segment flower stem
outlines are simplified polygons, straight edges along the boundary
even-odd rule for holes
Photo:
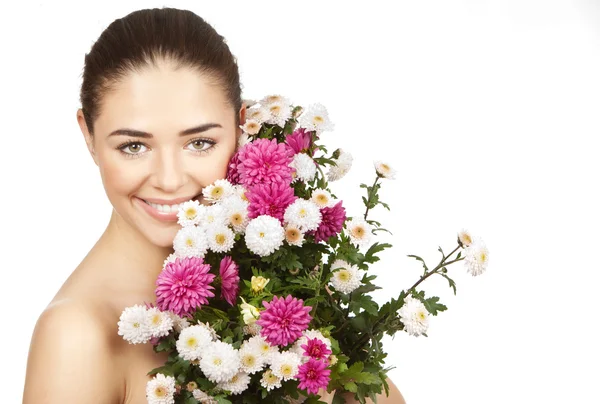
[[[379,175],[377,175],[374,182],[372,187],[371,188],[370,192],[368,192],[368,196],[366,210],[364,214],[364,219],[367,220],[367,216],[370,208],[371,200],[373,196],[373,195],[376,191],[375,192],[375,187],[380,178]]]
[[[439,264],[433,269],[428,272],[424,275],[411,287],[407,290],[407,295],[414,291],[416,287],[426,279],[437,272],[440,269],[450,264],[464,259],[464,257],[451,261],[444,263],[445,260],[456,252],[460,247],[461,246],[457,246],[448,256],[445,256]]]

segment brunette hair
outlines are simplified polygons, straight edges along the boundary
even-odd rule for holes
[[[191,11],[166,7],[138,10],[112,22],[102,33],[85,57],[80,96],[82,110],[89,132],[93,135],[93,125],[100,113],[103,95],[111,90],[111,87],[130,72],[138,71],[147,66],[155,66],[158,60],[168,60],[176,63],[176,69],[188,67],[206,75],[216,85],[223,89],[229,104],[235,110],[236,127],[240,124],[238,112],[242,106],[241,87],[237,60],[232,54],[224,37],[217,33],[215,29],[202,18]]]

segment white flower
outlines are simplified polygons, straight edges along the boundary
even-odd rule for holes
[[[473,276],[477,276],[483,273],[487,268],[488,263],[489,259],[489,250],[481,239],[476,239],[469,247],[465,249],[465,257],[464,262],[468,272]]]
[[[243,316],[243,320],[246,325],[249,325],[255,323],[255,322],[258,318],[260,314],[259,310],[256,307],[249,304],[245,301],[243,297],[239,297],[241,298],[243,303],[240,305],[241,309],[241,313]]]
[[[193,397],[201,404],[218,404],[218,403],[214,398],[203,391],[199,389],[194,389],[192,392]]]
[[[247,343],[250,345],[254,346],[261,355],[265,364],[271,364],[273,357],[279,352],[277,346],[274,346],[265,340],[265,338],[260,335],[257,335],[250,338]]]
[[[190,324],[187,318],[183,317],[181,317],[175,313],[171,311],[166,312],[168,313],[172,320],[174,325],[174,328],[176,332],[180,332],[184,329],[190,326]]]
[[[310,131],[316,131],[318,134],[324,131],[331,131],[334,129],[334,125],[329,118],[329,116],[326,107],[319,103],[315,103],[308,106],[308,107],[298,119],[298,127],[305,128]]]
[[[252,344],[247,341],[245,341],[242,345],[239,351],[240,360],[241,364],[241,369],[248,374],[253,374],[263,369],[264,363],[264,357],[260,351],[260,347],[256,344]]]
[[[173,244],[176,256],[183,258],[186,257],[203,257],[206,252],[208,247],[208,243],[205,232],[202,228],[194,226],[188,226],[186,227],[180,228],[176,235]]]
[[[245,104],[247,108],[251,107],[256,104],[257,104],[257,101],[253,99],[245,99],[244,97],[243,102],[243,104]]]
[[[174,324],[169,312],[164,312],[160,310],[156,307],[151,307],[147,311],[149,318],[149,326],[153,337],[160,337],[167,336],[173,328]]]
[[[223,201],[222,204],[226,212],[226,216],[228,220],[228,224],[232,226],[235,232],[239,233],[243,233],[249,221],[248,215],[248,211],[249,203],[236,195],[231,197],[230,197]]]
[[[174,397],[176,390],[174,377],[166,376],[160,373],[157,373],[154,378],[147,382],[146,387],[146,396],[148,404],[174,404]]]
[[[351,240],[351,242],[357,246],[363,246],[369,243],[372,235],[372,229],[371,225],[366,222],[363,218],[359,217],[354,217],[350,221],[346,223],[346,227],[349,233]]]
[[[304,232],[301,231],[298,226],[293,225],[288,223],[285,228],[285,237],[288,244],[298,246],[302,246],[304,239]]]
[[[331,265],[330,270],[331,268],[331,271],[342,268],[349,269],[351,268],[351,263],[350,265],[347,261],[340,259],[336,259]]]
[[[288,98],[278,94],[272,94],[265,96],[258,102],[261,104],[266,106],[275,103],[281,103],[289,105],[291,104],[290,100]]]
[[[246,119],[249,120],[253,120],[259,123],[260,124],[264,123],[270,116],[269,112],[267,111],[265,107],[261,106],[255,106],[246,110]]]
[[[234,195],[235,195],[242,199],[243,201],[248,202],[248,200],[245,194],[246,194],[247,190],[246,189],[243,185],[239,184],[235,184],[237,185],[233,185]]]
[[[163,269],[165,268],[168,263],[174,262],[179,258],[177,254],[173,253],[171,253],[164,261],[163,265]]]
[[[338,159],[333,159],[337,165],[329,167],[327,174],[328,181],[332,181],[331,182],[339,180],[345,176],[348,173],[352,166],[353,158],[351,154],[340,149],[339,150],[340,153]]]
[[[388,179],[395,179],[397,171],[394,169],[388,164],[384,162],[380,161],[375,161],[374,164],[377,173],[381,176]]]
[[[243,125],[240,125],[240,127],[246,135],[251,135],[255,135],[259,132],[261,127],[261,123],[254,119],[247,119]],[[239,147],[242,147],[248,142],[244,142],[243,144],[238,141]],[[246,140],[249,141],[249,137],[247,136],[246,136]]]
[[[322,215],[318,206],[314,202],[299,198],[286,208],[284,215],[284,221],[289,224],[296,226],[302,231],[305,232],[317,229],[322,219]]]
[[[333,207],[337,202],[331,195],[327,190],[321,189],[315,189],[312,193],[311,197],[311,201],[315,203],[319,208],[329,207]]]
[[[210,333],[212,342],[217,340],[221,338],[220,337],[215,330],[210,324],[208,321],[205,323],[198,321],[197,325],[201,327],[203,327]]]
[[[298,372],[298,369],[302,362],[300,356],[294,352],[290,351],[285,351],[273,355],[272,359],[271,368],[274,374],[280,378],[285,381],[295,378]]]
[[[227,225],[228,223],[227,213],[225,209],[221,203],[215,203],[207,207],[202,218],[201,226],[204,227],[212,225]]]
[[[197,360],[201,358],[203,353],[212,342],[212,336],[205,326],[197,325],[193,325],[182,330],[176,342],[176,348],[179,355],[184,359],[192,361],[193,360]]]
[[[232,185],[228,180],[224,179],[218,179],[212,184],[208,186],[203,189],[202,193],[205,199],[209,201],[216,201],[229,196],[233,193],[233,189]]]
[[[281,246],[285,237],[284,230],[279,220],[273,217],[266,215],[261,215],[251,220],[246,228],[245,237],[246,245],[250,251],[260,256],[267,256],[271,254]]]
[[[283,128],[285,125],[288,119],[290,119],[292,114],[292,109],[289,103],[282,101],[276,101],[264,106],[264,109],[269,113],[269,117],[265,122],[270,124],[274,124],[279,126]]]
[[[472,236],[471,235],[467,230],[463,229],[458,233],[458,241],[461,246],[461,247],[465,248],[470,246],[473,240]]]
[[[235,241],[233,231],[228,227],[224,225],[217,225],[213,226],[207,226],[207,236],[210,249],[214,252],[220,253],[223,252],[228,252],[233,246]]]
[[[304,153],[298,153],[294,155],[293,161],[290,163],[290,167],[295,168],[295,179],[299,179],[305,182],[309,182],[313,180],[315,176],[317,171],[317,167],[313,159],[308,155]]]
[[[240,361],[238,351],[234,349],[232,345],[219,341],[211,342],[204,351],[200,363],[200,368],[206,377],[212,382],[217,383],[228,381],[237,373],[240,367]]]
[[[146,307],[141,305],[136,304],[123,310],[118,323],[118,334],[131,344],[147,343],[152,336],[152,330],[150,326],[150,318]]]
[[[243,372],[239,372],[228,381],[226,382],[219,383],[217,387],[229,392],[233,395],[240,394],[247,389],[250,383],[250,377],[247,373]]]
[[[191,200],[181,204],[177,214],[178,220],[178,224],[184,227],[189,226],[197,225],[200,221],[201,215],[202,217],[202,212],[205,208],[205,206],[200,204],[197,200]]]
[[[399,310],[400,321],[404,324],[404,329],[409,335],[418,336],[424,334],[427,330],[429,322],[429,313],[421,301],[410,296],[405,297],[404,305]]]
[[[362,277],[356,266],[351,266],[348,268],[344,268],[334,271],[332,274],[331,282],[332,282],[334,288],[340,292],[345,294],[349,294],[360,286],[361,286],[361,279]]]
[[[273,389],[282,387],[281,383],[282,379],[274,374],[273,373],[271,369],[269,369],[264,372],[262,377],[261,380],[261,384],[263,388],[267,389],[267,391],[271,391]]]

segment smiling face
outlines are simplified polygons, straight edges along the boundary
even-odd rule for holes
[[[115,210],[118,219],[140,233],[153,244],[162,247],[170,247],[178,230],[176,205],[194,198],[202,201],[201,193],[203,188],[226,176],[228,162],[235,151],[240,128],[236,127],[235,114],[239,112],[241,124],[245,119],[245,106],[238,112],[228,103],[225,92],[206,76],[187,68],[174,69],[171,64],[163,61],[156,67],[149,67],[139,72],[131,72],[103,96],[99,115],[94,124],[94,136],[89,135],[81,110],[78,111],[78,120],[93,158],[99,168],[107,195]]]

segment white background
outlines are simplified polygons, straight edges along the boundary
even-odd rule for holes
[[[21,402],[29,340],[38,316],[104,230],[110,210],[96,167],[88,155],[75,118],[84,56],[104,28],[113,20],[139,8],[167,5],[194,10],[225,36],[240,65],[245,98],[258,98],[274,92],[290,97],[295,104],[324,103],[337,127],[323,137],[328,147],[344,147],[356,157],[352,173],[333,187],[351,213],[362,211],[358,184],[372,181],[372,160],[385,159],[398,170],[398,180],[385,182],[381,196],[392,206],[391,214],[378,207],[371,218],[382,220],[395,235],[380,238],[395,245],[374,269],[384,290],[377,296],[381,302],[413,283],[420,275],[421,265],[405,255],[418,254],[431,263],[438,260],[437,245],[448,251],[454,248],[457,231],[464,227],[483,239],[490,250],[489,270],[477,279],[466,275],[461,262],[450,269],[459,286],[455,297],[441,279],[424,283],[427,292],[439,294],[450,310],[432,319],[428,338],[402,335],[386,340],[392,377],[409,403],[598,403],[598,363],[600,359],[597,302],[599,278],[598,149],[600,93],[600,5],[592,1],[514,0],[442,0],[356,3],[328,2],[159,2],[142,1],[58,3],[45,1],[3,6],[0,28],[2,118],[0,144],[2,268],[2,307],[3,403]]]

